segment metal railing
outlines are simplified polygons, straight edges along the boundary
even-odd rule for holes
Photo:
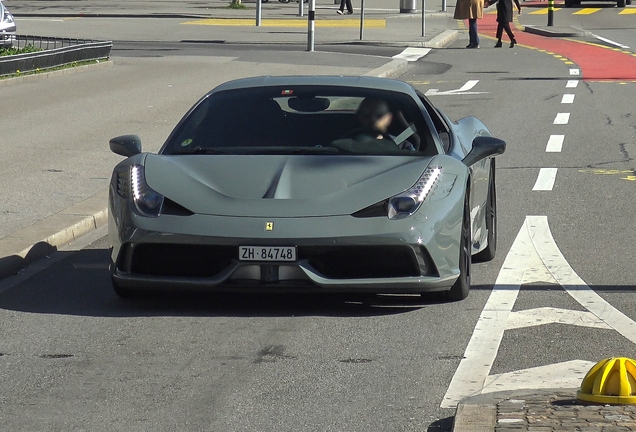
[[[0,56],[0,76],[39,70],[81,62],[109,58],[112,45],[112,41],[98,41],[86,39],[80,39],[36,36],[30,35],[16,35],[13,41],[13,47],[21,49],[31,46],[38,51],[7,56]]]
[[[77,45],[95,42],[99,42],[99,41],[87,39],[62,38],[56,37],[51,37],[28,35],[15,35],[13,38],[13,47],[20,49],[24,48],[30,45],[37,49],[54,49]]]

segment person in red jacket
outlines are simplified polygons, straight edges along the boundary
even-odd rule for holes
[[[502,39],[501,41],[504,29],[510,40],[510,48],[513,48],[517,42],[511,29],[509,23],[513,21],[513,1],[517,8],[519,14],[521,14],[521,7],[518,0],[496,0],[487,2],[488,6],[497,3],[497,20],[498,24],[496,32],[497,41],[495,48],[502,48]]]

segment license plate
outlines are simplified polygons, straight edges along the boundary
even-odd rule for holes
[[[274,247],[252,246],[239,246],[239,260],[244,261],[296,261],[296,247]]]

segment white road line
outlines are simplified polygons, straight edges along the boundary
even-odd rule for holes
[[[554,120],[553,124],[557,124],[562,125],[568,124],[570,115],[570,113],[557,113],[557,114]]]
[[[636,343],[636,323],[606,301],[586,284],[570,266],[555,243],[548,224],[546,216],[541,216],[536,222],[536,227],[532,241],[543,262],[555,279],[578,303],[591,312],[633,343]]]
[[[414,62],[428,54],[432,50],[429,48],[424,48],[408,47],[399,54],[395,55],[391,58],[398,59],[402,59],[410,62]]]
[[[439,95],[470,95],[483,94],[488,92],[474,92],[468,91],[476,86],[479,80],[468,80],[463,86],[458,89],[451,90],[445,91],[440,92],[439,89],[431,89],[427,90],[425,94],[426,96]]]
[[[474,86],[475,87],[479,80],[469,80],[459,89],[453,91],[459,92],[463,92],[471,90]]]
[[[612,328],[595,315],[588,311],[569,310],[550,307],[543,307],[515,312],[511,312],[507,323],[506,330],[523,328],[555,323],[573,325],[583,327],[610,329]]]
[[[552,190],[556,179],[557,172],[557,168],[541,168],[534,186],[532,190],[535,191],[548,191]]]
[[[551,135],[546,146],[546,152],[561,152],[565,137],[565,135]]]
[[[463,357],[453,377],[441,404],[441,408],[455,408],[460,400],[471,395],[479,394],[483,388],[497,354],[509,315],[513,307],[521,285],[528,260],[531,254],[531,250],[528,246],[532,244],[527,217],[507,255],[490,296],[478,320]]]
[[[636,323],[606,301],[587,286],[566,261],[555,242],[551,233],[546,216],[527,216],[504,262],[492,292],[483,310],[461,361],[441,404],[441,408],[454,408],[461,399],[473,395],[505,389],[538,388],[564,388],[573,386],[564,384],[563,380],[575,376],[579,378],[576,387],[593,362],[577,360],[490,376],[490,372],[502,339],[506,324],[516,314],[511,312],[522,283],[540,282],[559,283],[573,299],[603,322],[632,342],[636,344]]]
[[[566,84],[566,88],[576,88],[578,86],[579,80],[568,80]]]
[[[596,362],[581,360],[571,360],[571,361],[541,366],[500,374],[492,375],[487,378],[485,386],[482,392],[483,394],[501,391],[525,389],[566,388],[574,388],[579,387],[584,377]]]
[[[569,72],[570,75],[576,75],[576,76],[580,75],[580,70],[578,69],[570,69]]]
[[[593,37],[599,40],[612,45],[619,47],[623,49],[630,49],[630,47],[626,45],[620,43],[597,35],[596,34],[592,34]]]
[[[564,94],[561,101],[562,104],[572,104],[574,101],[575,95],[573,94]]]

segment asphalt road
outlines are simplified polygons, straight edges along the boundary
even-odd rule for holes
[[[0,282],[0,379],[2,385],[0,421],[4,430],[207,430],[212,431],[371,430],[428,431],[449,430],[454,410],[440,407],[488,297],[526,216],[547,215],[554,240],[570,265],[593,290],[631,319],[636,319],[633,277],[633,185],[636,123],[632,113],[634,83],[580,82],[574,90],[565,90],[573,67],[546,53],[524,48],[494,50],[482,39],[482,50],[465,50],[463,40],[448,49],[432,51],[401,77],[423,91],[439,90],[429,97],[454,119],[477,114],[509,148],[498,161],[499,254],[493,262],[474,265],[473,290],[467,300],[453,304],[411,296],[264,296],[202,295],[161,297],[147,301],[122,301],[115,296],[109,286],[107,240],[96,235],[81,251],[62,251],[17,278]],[[117,66],[95,73],[104,89],[97,93],[102,115],[81,114],[89,109],[82,93],[96,81],[87,73],[59,79],[68,96],[58,108],[59,115],[78,116],[84,124],[71,141],[84,134],[91,169],[72,171],[75,180],[96,169],[104,179],[116,159],[101,150],[117,128],[149,130],[153,149],[194,98],[216,82],[252,67],[273,73],[321,67],[298,53],[206,44],[116,44]],[[636,346],[612,329],[550,324],[505,331],[492,370],[493,375],[578,359],[593,361],[615,354],[636,357]],[[514,306],[515,311],[544,307],[583,310],[557,283],[524,283]],[[398,49],[364,48],[347,57],[347,66],[322,67],[321,71],[350,73],[388,60]],[[44,122],[48,129],[36,126],[27,139],[42,145],[72,132]],[[27,86],[7,92],[24,112],[42,89]],[[532,191],[542,167],[559,169],[552,190]],[[565,135],[562,152],[545,152],[551,134]],[[169,85],[178,86],[179,93],[147,98],[139,87],[166,93]],[[570,112],[569,124],[553,125],[556,113]],[[185,81],[177,71],[186,64],[196,76]],[[469,91],[447,93],[478,79]],[[562,104],[563,93],[576,94],[572,104]],[[44,97],[45,107],[55,106],[53,94]],[[321,54],[337,65],[340,54]],[[30,115],[45,120],[44,110]],[[94,186],[81,184],[84,194]],[[52,165],[64,163],[64,153]],[[147,110],[151,104],[160,114]]]

